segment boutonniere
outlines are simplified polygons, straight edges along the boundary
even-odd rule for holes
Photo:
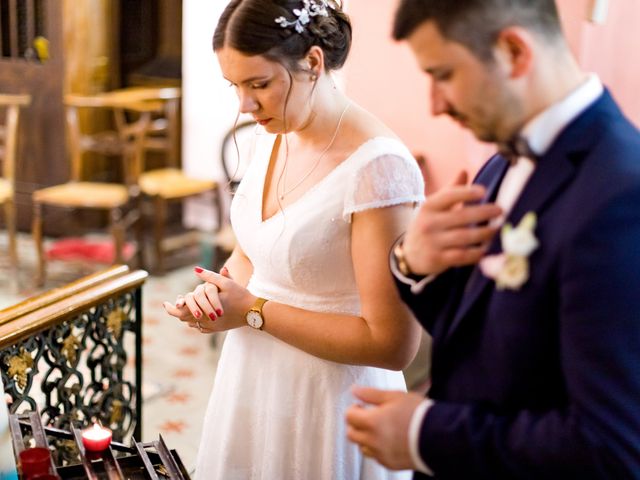
[[[540,245],[534,234],[537,218],[535,212],[528,212],[521,220],[515,229],[511,224],[505,224],[502,228],[500,233],[503,252],[499,254],[487,256],[481,260],[479,265],[482,272],[485,276],[494,280],[498,290],[508,289],[517,290],[529,279],[529,266],[528,257]]]

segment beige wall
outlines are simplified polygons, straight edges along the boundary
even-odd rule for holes
[[[348,93],[356,101],[380,117],[402,137],[414,153],[426,154],[428,162],[427,189],[432,191],[449,181],[457,171],[464,168],[474,173],[494,147],[480,144],[451,120],[431,117],[428,96],[428,78],[417,69],[407,45],[394,43],[390,37],[391,24],[397,0],[350,0],[348,9],[354,25],[354,38],[353,49],[346,67],[345,78]],[[597,72],[630,117],[640,126],[640,56],[639,52],[640,0],[610,0],[607,21],[603,26],[587,22],[593,0],[557,0],[572,49],[585,69]]]
[[[222,77],[217,60],[212,49],[212,36],[219,17],[228,1],[183,0],[182,74],[183,97],[182,108],[182,154],[183,168],[191,175],[201,178],[222,180],[224,175],[219,157],[223,136],[233,124],[237,110],[237,101],[233,91]],[[208,198],[188,200],[184,213],[185,224],[190,227],[197,227],[203,230],[211,230],[216,227],[215,222],[216,215]]]

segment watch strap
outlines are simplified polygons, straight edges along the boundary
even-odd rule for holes
[[[262,309],[264,305],[268,300],[264,298],[260,297],[258,297],[250,310],[258,311],[262,316]]]

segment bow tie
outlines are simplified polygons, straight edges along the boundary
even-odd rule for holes
[[[519,158],[523,157],[528,158],[534,162],[537,160],[537,156],[530,147],[528,142],[524,137],[518,136],[507,142],[498,145],[498,152],[513,166]]]

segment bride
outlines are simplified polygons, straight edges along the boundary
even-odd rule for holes
[[[406,389],[401,371],[412,359],[419,343],[419,327],[397,295],[387,261],[391,245],[404,230],[416,205],[423,200],[423,181],[419,170],[409,151],[384,124],[348,99],[336,86],[331,73],[344,65],[351,42],[351,24],[339,5],[325,0],[232,0],[218,23],[213,43],[223,73],[238,94],[240,112],[251,114],[260,126],[252,151],[251,163],[232,201],[231,220],[238,244],[220,274],[195,268],[204,283],[174,303],[164,302],[167,312],[205,333],[228,330],[204,422],[196,473],[198,479],[279,479],[330,480],[411,478],[411,472],[391,472],[367,458],[346,437],[344,413],[353,400],[349,389],[354,383],[385,389]]]

